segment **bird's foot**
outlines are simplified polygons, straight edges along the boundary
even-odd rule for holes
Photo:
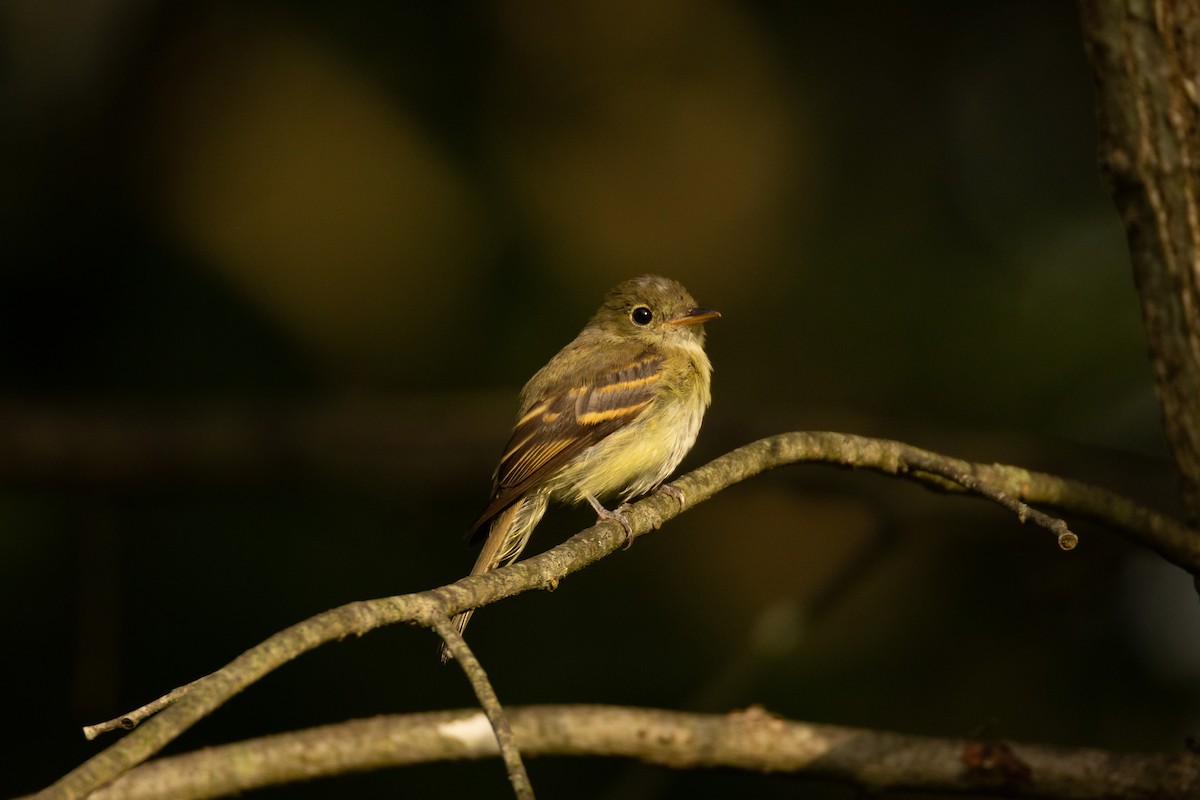
[[[626,502],[615,510],[606,509],[595,497],[589,495],[586,499],[595,511],[598,517],[598,521],[614,520],[622,526],[625,532],[625,542],[622,549],[629,549],[632,545],[635,537],[632,526],[625,513],[631,506]]]
[[[672,483],[664,483],[659,486],[660,491],[672,497],[678,502],[680,513],[685,509],[685,496],[684,492]]]

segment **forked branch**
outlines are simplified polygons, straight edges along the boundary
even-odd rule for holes
[[[1090,519],[1117,529],[1194,574],[1200,574],[1200,536],[1164,516],[1104,489],[1014,467],[974,464],[896,442],[830,432],[798,432],[769,437],[733,451],[674,481],[686,501],[656,493],[635,504],[627,514],[635,535],[644,535],[678,514],[731,485],[780,465],[808,462],[868,469],[914,480],[935,488],[973,492],[993,499],[1025,519],[1049,527],[1062,547],[1074,546],[1074,536],[1061,521],[1037,513],[1026,504],[1037,504]],[[303,621],[272,636],[221,669],[172,694],[177,698],[132,732],[39,794],[41,798],[76,798],[85,796],[146,760],[217,707],[276,668],[321,644],[402,622],[436,629],[439,620],[529,590],[547,587],[620,548],[626,541],[625,531],[615,522],[603,522],[583,531],[549,551],[501,569],[427,591],[347,604]]]

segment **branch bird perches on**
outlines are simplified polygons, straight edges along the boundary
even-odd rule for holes
[[[656,492],[633,505],[627,515],[635,536],[643,535],[725,488],[767,470],[791,463],[820,463],[875,471],[920,482],[931,488],[969,492],[991,499],[1019,516],[1051,531],[1061,549],[1074,548],[1077,539],[1065,524],[1029,506],[1035,504],[1105,524],[1143,544],[1193,574],[1200,574],[1200,536],[1165,516],[1098,487],[1011,466],[977,464],[941,455],[899,442],[830,432],[796,432],[769,437],[732,451],[674,481],[686,502]],[[277,633],[217,671],[173,693],[174,702],[157,702],[91,730],[91,734],[144,724],[37,795],[42,798],[81,798],[145,761],[213,710],[281,665],[325,643],[402,622],[436,629],[446,617],[533,589],[546,588],[625,545],[626,533],[616,522],[603,522],[584,530],[551,550],[495,571],[422,592],[350,603],[317,615]]]

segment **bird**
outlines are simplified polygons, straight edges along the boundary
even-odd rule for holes
[[[470,575],[482,574],[518,559],[551,500],[569,504],[590,503],[600,520],[614,519],[624,526],[629,544],[633,531],[623,512],[629,500],[659,488],[694,445],[705,413],[711,402],[711,364],[704,350],[704,323],[720,317],[720,312],[699,306],[680,282],[657,275],[645,275],[623,281],[607,293],[602,304],[581,332],[530,379],[521,392],[517,420],[494,473],[491,499],[467,533],[470,543],[484,542]],[[474,612],[470,609],[455,616],[454,623],[461,634]],[[610,511],[601,501],[615,497],[620,506]],[[680,492],[668,484],[665,488],[683,502]],[[442,644],[442,662],[452,657]]]

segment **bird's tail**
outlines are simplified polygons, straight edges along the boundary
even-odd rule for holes
[[[526,545],[534,528],[545,512],[548,501],[548,492],[531,492],[499,513],[490,523],[487,536],[470,575],[479,575],[510,563],[519,557]],[[474,613],[473,609],[457,614],[452,621],[461,634]],[[444,664],[452,657],[444,642],[441,648],[441,659]]]

